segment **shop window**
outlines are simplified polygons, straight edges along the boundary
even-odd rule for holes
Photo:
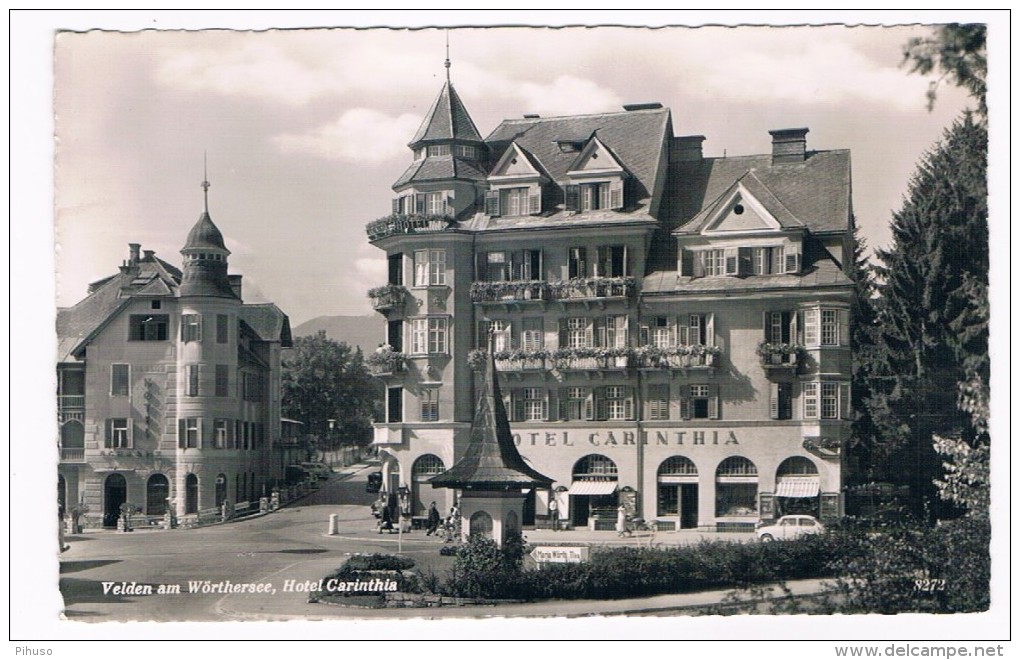
[[[736,456],[725,459],[718,467],[716,473],[716,516],[724,517],[729,516],[738,516],[742,517],[755,516],[757,512],[758,472],[756,466],[746,458]]]

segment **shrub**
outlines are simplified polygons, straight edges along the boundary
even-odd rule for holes
[[[375,553],[370,555],[358,554],[353,555],[345,564],[344,567],[350,570],[392,570],[397,571],[406,570],[414,567],[415,563],[413,559],[404,556]]]

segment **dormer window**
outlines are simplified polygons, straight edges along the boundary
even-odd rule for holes
[[[427,147],[427,156],[431,157],[436,156],[449,156],[451,152],[450,145],[440,144],[442,145],[431,145]]]
[[[478,147],[471,145],[454,145],[453,150],[454,155],[457,157],[474,160],[478,160]]]
[[[610,150],[597,137],[593,137],[581,151],[566,173],[569,180],[564,187],[565,199],[565,210],[579,212],[607,209],[621,209],[624,205],[624,180],[626,172],[621,164]]]

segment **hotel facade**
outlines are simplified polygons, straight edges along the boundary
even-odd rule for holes
[[[288,317],[273,304],[243,304],[241,275],[227,275],[229,249],[206,211],[188,234],[183,250],[183,271],[134,243],[117,273],[91,284],[87,297],[72,307],[58,310],[57,408],[59,424],[58,500],[66,518],[80,511],[84,527],[116,527],[124,504],[154,524],[172,511],[183,520],[227,503],[256,502],[281,476],[281,350],[292,344]]]
[[[504,121],[483,139],[453,86],[447,81],[409,144],[412,163],[394,184],[391,214],[366,225],[370,243],[387,253],[388,280],[368,293],[385,322],[385,346],[369,357],[370,367],[386,383],[386,419],[374,429],[388,489],[411,488],[417,516],[434,500],[449,507],[454,495],[427,482],[459,459],[466,447],[481,365],[491,329],[500,383],[518,451],[529,465],[555,480],[551,488],[525,492],[525,524],[548,525],[550,498],[557,498],[559,525],[611,527],[619,504],[666,529],[741,529],[786,513],[809,513],[828,520],[842,515],[846,443],[849,437],[851,356],[849,334],[854,287],[848,275],[853,253],[850,152],[807,149],[807,128],[773,130],[771,154],[717,158],[702,155],[703,136],[674,136],[670,110],[656,103],[625,106],[621,112],[547,118],[531,115]]]

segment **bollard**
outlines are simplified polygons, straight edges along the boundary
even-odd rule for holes
[[[330,514],[329,521],[329,529],[328,534],[332,536],[334,535],[338,535],[339,532],[338,527],[338,514]]]

